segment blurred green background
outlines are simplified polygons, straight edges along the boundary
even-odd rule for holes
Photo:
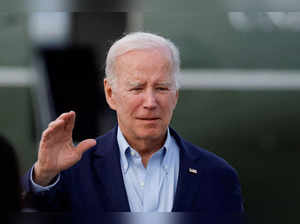
[[[187,90],[181,92],[179,103],[176,109],[172,125],[184,138],[221,156],[234,166],[239,173],[247,214],[249,218],[249,223],[297,223],[298,218],[297,205],[300,199],[299,162],[300,153],[299,149],[300,145],[299,133],[300,119],[300,108],[297,104],[300,95],[300,91],[195,91]]]

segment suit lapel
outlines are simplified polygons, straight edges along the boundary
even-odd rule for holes
[[[172,134],[176,141],[180,149],[180,163],[178,180],[176,192],[172,212],[187,211],[193,211],[194,207],[193,203],[194,203],[195,196],[199,191],[199,184],[200,180],[199,175],[201,175],[201,170],[197,169],[196,159],[192,154],[189,149],[184,143],[180,137],[178,136],[174,130],[170,129]]]
[[[126,191],[123,179],[120,163],[120,158],[119,149],[117,141],[117,128],[115,128],[101,140],[100,138],[99,146],[97,146],[97,150],[95,151],[94,168],[101,184],[103,187],[105,192],[103,192],[106,197],[105,199],[107,211],[114,212],[114,211],[123,212],[130,211],[130,209]]]
[[[130,208],[128,200],[120,164],[120,158],[119,149],[117,141],[117,127],[116,127],[104,137],[101,138],[94,153],[95,158],[93,162],[93,165],[100,183],[103,187],[105,196],[106,208],[107,211],[125,212],[129,212]],[[175,139],[180,149],[180,164],[178,182],[172,211],[176,212],[183,211],[193,211],[195,195],[198,193],[201,187],[199,184],[200,180],[199,175],[201,175],[201,170],[198,170],[196,162],[197,158],[185,144],[183,140],[177,134],[174,130],[170,128],[171,134]],[[192,170],[197,170],[196,173]]]

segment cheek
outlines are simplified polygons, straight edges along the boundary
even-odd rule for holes
[[[120,97],[118,100],[119,104],[118,105],[118,109],[119,111],[128,115],[131,115],[135,113],[138,109],[141,104],[142,100],[142,98],[138,96],[132,96],[129,94],[125,94],[121,96]]]
[[[165,109],[163,110],[165,111],[172,114],[172,113],[176,106],[176,98],[175,98],[172,96],[168,97],[165,97],[160,100],[161,104],[160,102],[161,108]]]

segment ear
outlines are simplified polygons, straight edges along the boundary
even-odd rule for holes
[[[104,80],[104,89],[106,100],[108,104],[111,109],[115,110],[116,106],[115,105],[115,101],[114,99],[112,87],[106,78]]]

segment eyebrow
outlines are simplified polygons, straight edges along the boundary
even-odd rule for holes
[[[130,81],[128,79],[127,84],[131,87],[141,86],[145,84],[140,82],[136,82]]]
[[[172,86],[172,82],[159,82],[161,83],[157,83],[156,86]]]
[[[131,87],[144,86],[145,84],[146,83],[138,82],[127,81],[127,82],[130,88]],[[155,86],[164,86],[168,87],[172,86],[173,83],[171,82],[158,82],[160,83],[156,83]]]

